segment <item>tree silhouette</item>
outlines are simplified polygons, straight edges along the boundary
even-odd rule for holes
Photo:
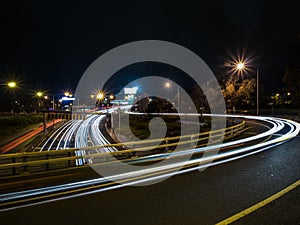
[[[286,90],[292,94],[294,101],[297,106],[300,106],[300,69],[292,68],[288,68],[285,73],[285,74],[283,78],[283,82],[284,82],[286,86]]]

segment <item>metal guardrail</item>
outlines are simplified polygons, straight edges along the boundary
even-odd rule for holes
[[[78,166],[78,161],[84,162],[86,158],[97,157],[103,157],[105,159],[108,155],[112,155],[116,157],[120,157],[124,156],[128,158],[135,156],[149,155],[149,151],[157,151],[154,153],[170,151],[178,145],[182,146],[182,150],[186,149],[197,140],[199,144],[198,147],[206,145],[205,141],[210,137],[214,137],[215,138],[224,136],[225,140],[236,136],[245,130],[245,121],[240,122],[242,123],[224,129],[189,135],[173,137],[169,137],[161,139],[156,139],[144,141],[119,143],[100,146],[86,147],[82,149],[78,149],[78,148],[54,151],[30,152],[7,154],[0,155],[0,178],[6,178],[17,175],[32,174],[40,172],[59,170]],[[131,148],[114,152],[102,153],[89,153],[88,155],[82,154],[77,154],[90,150],[112,147],[123,147],[125,146],[131,146]],[[185,140],[179,143],[178,139]],[[155,146],[158,142],[159,146]],[[152,150],[154,146],[156,150]],[[142,146],[146,144],[149,146]],[[82,162],[81,166],[85,164]]]
[[[85,120],[87,115],[88,114],[80,113],[82,114],[78,113],[75,114],[70,112],[68,113],[64,112],[59,113],[55,112],[45,112],[45,117],[46,115],[47,120],[59,119],[70,120]]]

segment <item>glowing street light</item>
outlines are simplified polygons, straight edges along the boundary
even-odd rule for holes
[[[43,92],[39,91],[36,93],[36,96],[40,98],[41,97],[43,96]]]
[[[12,81],[10,82],[8,82],[7,85],[9,88],[16,88],[17,86],[16,82]]]
[[[44,92],[38,91],[37,90],[36,95],[38,99],[37,98],[38,102],[38,107],[40,112],[41,101],[40,103],[40,98],[43,97],[44,94],[42,93]]]
[[[243,72],[244,71],[248,72],[248,69],[246,65],[246,60],[242,60],[244,59],[237,61],[236,59],[235,62],[233,64],[229,62],[225,62],[224,65],[224,66],[229,67],[233,67],[233,70],[231,70],[239,73],[239,74]],[[256,98],[257,102],[257,115],[259,115],[259,70],[257,66],[256,70],[256,74],[257,88],[256,92],[257,96]]]
[[[52,109],[55,110],[55,100],[54,95],[50,94],[48,94],[44,96],[44,99],[47,100],[49,99],[49,96],[52,96],[52,100],[51,101],[52,105]]]
[[[9,81],[11,82],[4,83],[0,83],[0,86],[5,86],[9,88],[9,89],[13,89],[17,88],[17,83],[14,81]],[[11,107],[11,113],[13,113],[13,107],[11,102],[12,109]]]
[[[177,87],[177,104],[178,114],[179,112],[180,98],[179,87],[180,86],[176,85]],[[164,87],[168,89],[171,88],[171,86],[172,86],[170,82],[166,81],[168,82],[165,82],[164,86],[166,86]]]
[[[17,83],[15,81],[11,81],[6,83],[1,83],[0,85],[3,86],[7,86],[9,88],[13,89],[17,87]]]
[[[240,70],[244,70],[245,66],[245,63],[244,62],[240,62],[236,65],[236,69],[242,71]]]
[[[96,97],[98,100],[102,100],[104,97],[104,93],[103,92],[99,92],[96,96]]]

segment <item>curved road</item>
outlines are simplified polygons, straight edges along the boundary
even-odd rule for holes
[[[45,205],[39,205],[2,212],[1,215],[5,222],[11,224],[134,224],[214,224],[234,215],[249,207],[257,204],[299,180],[300,176],[300,170],[299,161],[300,157],[299,148],[300,140],[298,136],[284,144],[273,148],[268,151],[253,155],[239,160],[209,168],[202,172],[194,172],[188,173],[183,176],[176,176],[158,184],[141,187],[127,187],[111,191],[54,202],[50,202]],[[299,213],[299,186],[263,207],[259,207],[247,216],[243,216],[232,224],[299,224],[300,220]],[[280,133],[276,133],[275,136],[282,137]]]
[[[3,212],[0,213],[3,224],[20,224],[25,225],[46,224],[79,224],[120,224],[124,225],[129,224],[155,224],[159,225],[174,224],[215,224],[263,200],[293,183],[300,178],[299,152],[300,140],[298,137],[282,145],[268,151],[226,164],[209,168],[202,172],[193,172],[180,176],[176,176],[155,185],[140,187],[129,187],[61,201]],[[299,212],[300,205],[299,200],[300,191],[299,187],[280,198],[233,223],[234,224],[257,224],[272,225],[276,224],[292,225],[299,224],[300,219]]]

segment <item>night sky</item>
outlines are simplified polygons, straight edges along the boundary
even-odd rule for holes
[[[0,24],[1,31],[0,40],[0,75],[3,81],[11,76],[22,81],[23,90],[31,90],[39,87],[55,93],[67,88],[75,89],[80,78],[89,65],[100,55],[113,48],[132,41],[151,39],[162,40],[174,42],[188,48],[198,54],[215,72],[231,54],[236,55],[239,51],[243,50],[254,58],[253,63],[260,68],[263,86],[271,92],[282,87],[282,78],[285,69],[291,59],[291,52],[295,45],[299,47],[300,33],[299,1],[281,1],[281,3],[260,0],[242,1],[232,1],[181,1],[177,3],[173,1],[141,1],[137,2],[123,1],[82,1],[78,2],[32,1],[1,3]]]

